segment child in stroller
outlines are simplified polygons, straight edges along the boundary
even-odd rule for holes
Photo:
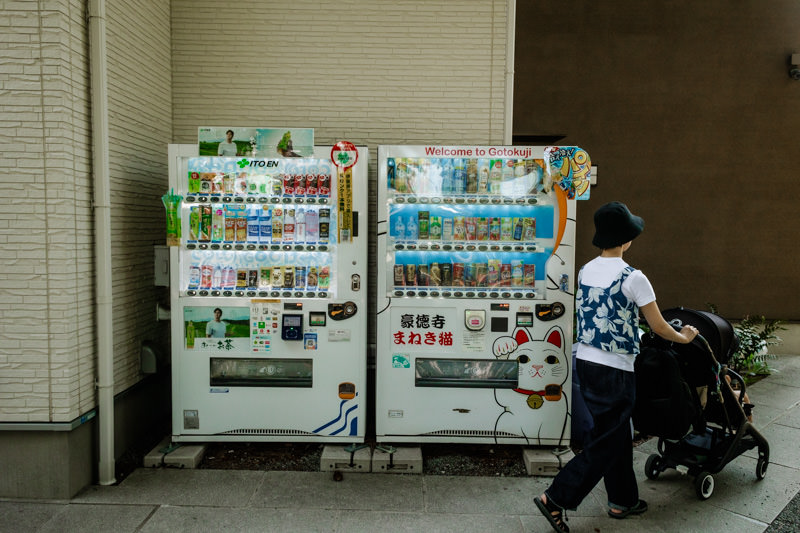
[[[647,458],[645,475],[654,480],[669,467],[693,475],[696,495],[704,501],[712,495],[714,487],[713,475],[722,470],[725,465],[746,451],[758,447],[756,477],[759,481],[765,477],[769,460],[769,444],[753,425],[749,416],[750,405],[743,378],[725,365],[738,347],[738,341],[731,325],[727,320],[712,313],[683,308],[675,308],[662,311],[665,321],[678,328],[690,323],[701,332],[690,344],[671,344],[654,335],[646,334],[642,339],[642,349],[636,361],[637,395],[633,418],[635,428],[641,433],[658,437],[658,453]]]

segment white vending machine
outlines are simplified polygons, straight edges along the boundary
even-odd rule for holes
[[[573,337],[575,198],[587,195],[591,164],[585,150],[575,147],[498,146],[378,146],[378,318],[376,372],[376,434],[378,442],[443,442],[563,445],[570,439],[571,346]]]
[[[171,293],[173,441],[277,441],[364,442],[366,411],[367,303],[366,299],[367,251],[367,148],[350,146],[315,146],[311,157],[255,158],[251,156],[223,157],[197,157],[198,145],[170,145],[169,150],[170,188],[180,198],[180,238],[170,250],[170,289]]]

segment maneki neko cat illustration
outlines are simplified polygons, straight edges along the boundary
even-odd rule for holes
[[[524,435],[529,444],[538,444],[545,440],[550,444],[564,444],[569,412],[568,392],[563,389],[569,375],[570,361],[566,354],[564,333],[560,327],[554,325],[545,335],[543,340],[534,340],[528,328],[518,327],[512,332],[512,336],[498,337],[493,344],[492,351],[497,359],[516,359],[519,365],[518,386],[514,389],[495,389],[495,400],[503,410],[498,416],[495,423],[495,432],[498,437],[507,434]]]

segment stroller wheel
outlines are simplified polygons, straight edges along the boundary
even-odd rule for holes
[[[767,470],[769,463],[768,459],[764,456],[759,456],[756,467],[756,476],[759,481],[765,478]]]
[[[699,499],[706,500],[711,497],[714,489],[714,484],[715,484],[713,476],[709,473],[704,471],[697,475],[694,481],[694,485],[696,493]]]
[[[661,456],[657,454],[651,454],[646,461],[645,468],[645,474],[647,478],[653,480],[657,479],[659,475],[662,471],[662,463]]]

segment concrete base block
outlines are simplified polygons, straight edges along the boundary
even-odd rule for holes
[[[565,465],[574,455],[570,449],[564,450],[552,448],[523,448],[523,459],[528,475],[533,476],[547,476],[552,477],[556,475],[563,465]]]
[[[411,474],[423,474],[423,463],[421,447],[403,447],[391,448],[389,451],[376,447],[373,453],[372,462],[372,472]]]
[[[168,436],[144,457],[143,464],[144,467],[156,467],[167,466],[181,468],[196,468],[201,462],[206,450],[206,444],[177,445],[171,448],[171,441]]]
[[[325,445],[320,460],[320,471],[325,472],[370,472],[372,455],[370,447],[368,445],[357,449],[352,452],[347,450],[348,446],[334,445]]]

